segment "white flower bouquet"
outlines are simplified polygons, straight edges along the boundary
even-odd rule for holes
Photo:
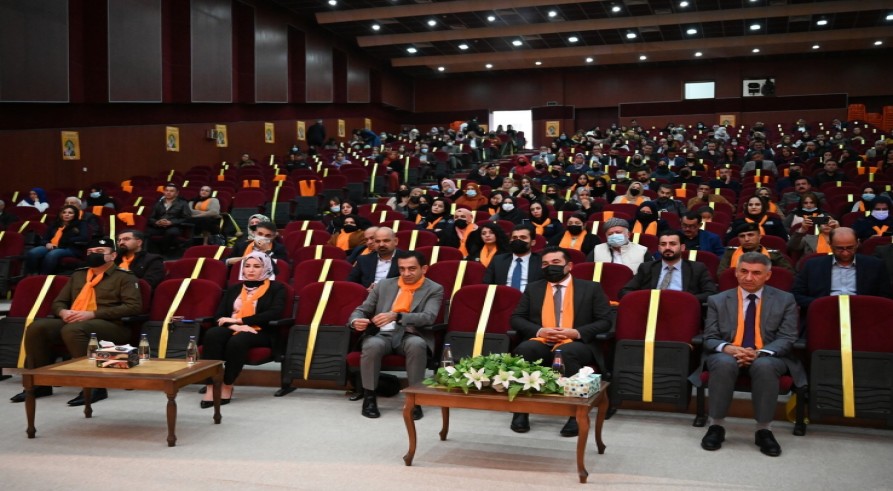
[[[463,358],[453,366],[438,368],[433,377],[425,380],[423,384],[431,386],[442,386],[450,389],[459,388],[466,394],[473,388],[479,391],[489,387],[498,392],[506,392],[510,401],[522,392],[526,393],[559,394],[563,392],[563,388],[558,384],[559,375],[550,368],[541,364],[542,359],[535,362],[528,362],[521,357],[505,353]]]

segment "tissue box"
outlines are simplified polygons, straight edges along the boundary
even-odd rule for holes
[[[579,373],[566,379],[563,387],[564,391],[564,396],[573,397],[578,397],[587,398],[592,396],[600,390],[600,374],[587,374]]]
[[[96,366],[100,368],[112,368],[125,369],[133,367],[139,364],[138,353],[137,348],[129,347],[123,350],[114,347],[99,349],[96,353]]]

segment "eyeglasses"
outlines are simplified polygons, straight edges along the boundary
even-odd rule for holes
[[[854,252],[857,248],[858,247],[854,245],[852,246],[833,246],[832,244],[831,248],[836,251],[841,252]]]

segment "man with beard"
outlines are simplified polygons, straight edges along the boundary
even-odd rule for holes
[[[654,289],[662,289],[688,292],[697,297],[700,302],[705,302],[707,298],[717,292],[717,286],[703,263],[687,260],[682,257],[686,247],[682,242],[682,234],[677,231],[668,230],[659,234],[658,251],[662,260],[642,263],[634,276],[619,292],[620,298],[632,291]]]
[[[674,199],[675,190],[672,185],[663,183],[659,185],[657,193],[659,197],[655,201],[659,212],[664,211],[673,213],[680,217],[684,215],[687,211],[686,207],[680,200]]]
[[[399,273],[396,259],[403,256],[404,252],[397,249],[398,240],[394,231],[388,227],[380,227],[375,233],[374,238],[376,254],[361,255],[357,258],[356,263],[348,276],[348,281],[358,283],[370,290],[374,287],[376,283],[384,279],[397,277]]]

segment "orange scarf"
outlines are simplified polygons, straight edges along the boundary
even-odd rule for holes
[[[644,197],[643,196],[639,196],[634,198],[634,204],[638,206],[639,205],[644,201]],[[631,203],[629,199],[625,196],[621,196],[621,204],[627,204]]]
[[[559,247],[569,249],[574,249],[582,252],[582,246],[586,235],[585,231],[580,234],[576,236],[571,235],[570,233],[566,231],[563,236],[560,242]]]
[[[299,189],[301,197],[307,197],[316,196],[316,181],[307,179],[299,181]]]
[[[816,253],[827,254],[831,253],[831,248],[827,240],[824,235],[819,234],[817,237]]]
[[[872,227],[875,232],[876,232],[876,236],[882,236],[886,233],[889,228],[888,224],[881,227],[876,226]]]
[[[574,316],[573,297],[574,291],[572,278],[563,292],[562,305],[561,325],[559,326],[554,314],[554,301],[552,287],[552,283],[548,283],[549,286],[544,296],[541,314],[542,326],[547,328],[560,327],[564,329],[574,329]],[[570,339],[566,339],[554,345],[553,350],[562,345],[574,341]],[[545,338],[534,337],[531,339],[546,344]]]
[[[56,231],[54,235],[50,240],[50,243],[57,247],[58,247],[61,240],[64,229],[64,227],[60,226]]]
[[[459,236],[460,243],[458,248],[463,255],[463,257],[468,257],[468,251],[466,247],[466,240],[469,232],[473,231],[477,229],[477,224],[469,224],[465,230],[460,229],[456,229],[457,236]]]
[[[438,217],[438,218],[427,225],[426,229],[431,230],[433,230],[436,225],[441,221],[443,217]]]
[[[768,215],[764,215],[758,224],[759,226],[760,236],[765,235],[765,230],[764,232],[763,224],[767,221],[768,217]],[[745,221],[751,223],[756,223],[756,221],[752,219],[745,217]]]
[[[131,264],[135,257],[135,253],[131,255],[127,255],[121,256],[121,261],[119,265],[120,268],[123,269],[127,270],[131,270]]]
[[[768,201],[768,210],[770,213],[774,213],[777,214],[778,212],[778,206],[774,203],[770,201],[769,203]]]
[[[196,203],[194,209],[198,211],[202,211],[203,212],[208,210],[210,203],[210,198],[208,198],[204,200]]]
[[[537,224],[532,222],[534,226],[536,233],[536,235],[544,235],[544,232],[545,228],[551,224],[551,220],[550,218],[546,218],[542,223],[543,224]]]
[[[407,313],[411,311],[411,307],[412,301],[415,291],[419,289],[425,282],[425,278],[424,276],[418,281],[411,285],[407,285],[401,276],[398,280],[399,291],[392,305],[391,310],[392,312]]]
[[[857,202],[858,206],[858,211],[862,213],[866,212],[865,211],[865,206],[864,201],[861,200]]]
[[[642,233],[650,235],[657,235],[657,221],[654,221],[648,224],[648,225],[644,232],[642,230],[642,225],[640,221],[636,221],[633,227],[633,233]]]
[[[127,212],[123,213],[118,213],[117,218],[123,222],[128,226],[134,226],[135,224],[134,213]]]
[[[486,244],[483,248],[480,253],[480,263],[485,266],[489,266],[492,259],[498,251],[497,246],[490,244]]]
[[[243,253],[242,257],[244,257],[251,253],[254,250],[255,244],[253,240],[248,243],[248,244],[244,252]]]
[[[740,305],[739,304],[737,319],[737,328],[735,338],[733,344],[737,346],[742,346],[745,328],[744,321],[744,316],[746,297],[744,295],[744,301],[741,300],[744,292],[740,287],[738,297]],[[757,301],[754,331],[754,338],[756,350],[759,350],[763,348],[763,343],[761,333],[761,315],[762,299]]]
[[[104,272],[96,274],[92,268],[87,270],[86,282],[71,306],[71,310],[80,311],[97,311],[95,287],[104,277]]]
[[[336,236],[335,245],[342,250],[347,251],[351,249],[349,242],[352,234],[342,231]]]
[[[265,294],[269,288],[270,284],[270,279],[265,279],[262,285],[249,294],[247,287],[243,285],[240,297],[241,304],[239,310],[234,313],[234,317],[241,319],[255,315],[256,311],[256,301]],[[258,326],[250,326],[258,332],[262,329]],[[237,334],[235,331],[233,335]]]
[[[743,247],[738,247],[734,252],[731,258],[729,268],[735,268],[740,257],[744,252]],[[768,250],[764,246],[760,246],[759,252],[767,257],[771,257]]]

